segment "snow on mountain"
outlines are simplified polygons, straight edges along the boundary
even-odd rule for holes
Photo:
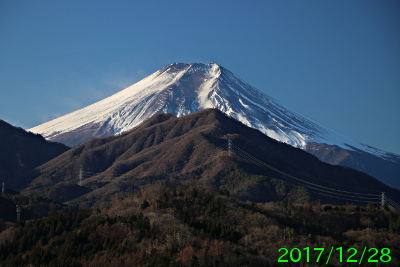
[[[206,108],[216,108],[247,125],[257,129],[274,139],[304,149],[309,142],[322,143],[329,145],[335,145],[348,150],[359,150],[389,160],[400,156],[365,145],[327,127],[281,104],[276,100],[253,87],[228,70],[215,63],[204,64],[194,63],[190,64],[178,63],[172,63],[131,86],[105,99],[81,109],[35,127],[28,130],[42,135],[50,140],[63,142],[63,139],[80,140],[75,143],[65,142],[69,145],[75,145],[96,136],[104,136],[121,133],[130,130],[152,116],[157,113],[170,113],[179,117]],[[80,138],[70,138],[74,135],[80,135]]]

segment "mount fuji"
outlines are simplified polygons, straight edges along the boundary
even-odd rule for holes
[[[69,146],[75,146],[95,137],[102,137],[119,134],[131,130],[156,113],[170,113],[178,117],[207,108],[215,108],[251,127],[259,130],[263,133],[274,139],[305,150],[316,156],[321,160],[329,163],[351,167],[367,173],[400,190],[400,155],[383,151],[361,143],[323,125],[283,105],[276,100],[253,87],[225,68],[215,63],[202,64],[198,63],[173,63],[166,66],[131,86],[103,100],[30,129],[29,131],[43,135],[47,140],[60,142]]]

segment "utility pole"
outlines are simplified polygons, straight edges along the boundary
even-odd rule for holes
[[[82,186],[83,172],[82,168],[80,168],[79,177],[79,186]]]
[[[231,157],[232,142],[232,140],[230,139],[228,139],[228,156]]]
[[[381,206],[384,206],[385,204],[385,192],[382,192]]]
[[[18,222],[22,221],[20,219],[20,215],[22,211],[22,209],[21,205],[16,205],[17,219]]]

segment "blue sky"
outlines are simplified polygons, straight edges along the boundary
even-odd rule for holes
[[[136,82],[164,66],[174,62],[196,62],[207,63],[213,61],[232,71],[247,82],[291,108],[365,144],[400,154],[400,1],[233,1],[54,1],[21,1],[1,0],[0,5],[0,118],[10,123],[27,129],[100,100]]]

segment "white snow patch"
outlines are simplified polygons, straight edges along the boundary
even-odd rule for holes
[[[243,107],[248,108],[250,107],[242,102],[244,101],[241,100],[241,98],[239,98],[239,101]]]

